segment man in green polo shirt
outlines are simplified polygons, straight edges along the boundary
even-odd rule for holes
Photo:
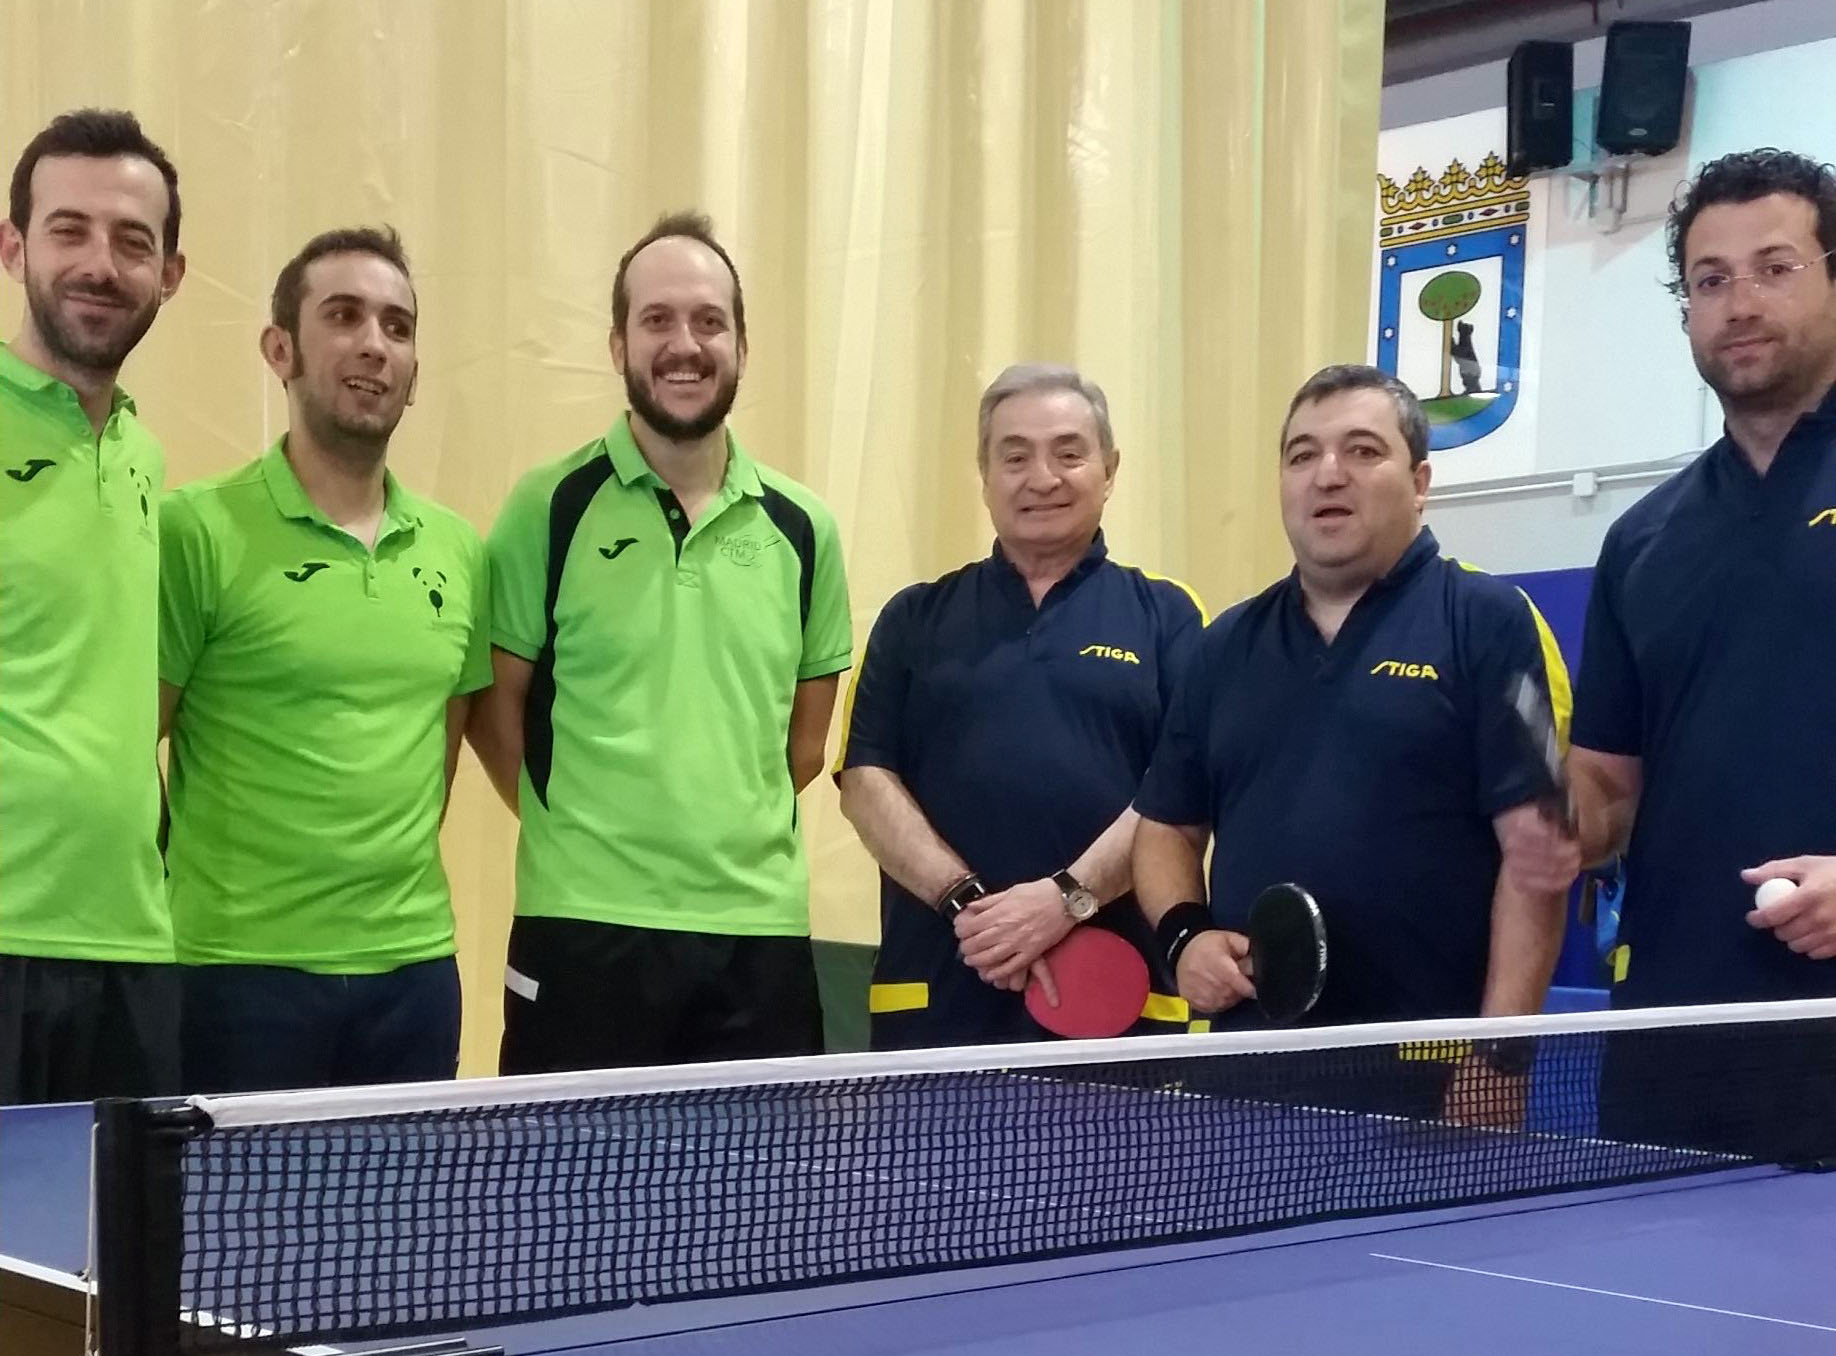
[[[739,275],[700,214],[663,218],[620,260],[613,291],[612,357],[631,407],[604,436],[521,479],[491,532],[495,686],[474,717],[472,741],[499,791],[520,815],[516,917],[509,940],[502,1073],[806,1053],[821,1048],[821,1017],[809,940],[807,872],[795,794],[820,772],[839,674],[849,666],[853,638],[834,518],[809,490],[750,459],[725,426],[748,352]]]
[[[355,228],[315,236],[279,274],[260,350],[287,393],[289,431],[254,463],[171,494],[163,507],[159,670],[161,729],[171,731],[169,889],[178,958],[184,968],[184,1078],[189,1091],[240,1091],[442,1078],[455,1074],[461,1017],[452,910],[437,839],[471,693],[489,683],[488,577],[478,534],[456,514],[405,490],[386,469],[387,444],[415,391],[417,305],[406,258],[394,232]]]
[[[183,279],[176,170],[129,113],[85,110],[56,118],[27,145],[12,176],[8,219],[0,223],[0,264],[26,291],[26,310],[14,339],[0,348],[0,1104],[176,1092],[179,988],[157,852],[158,784],[153,760],[158,494],[164,479],[164,457],[116,381],[119,369]]]

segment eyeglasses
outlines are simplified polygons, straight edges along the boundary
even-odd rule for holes
[[[1749,280],[1763,294],[1778,294],[1790,286],[1796,277],[1811,265],[1836,254],[1836,250],[1830,250],[1804,261],[1771,260],[1749,273],[1708,272],[1686,280],[1672,289],[1691,303],[1712,303],[1732,297],[1737,283]]]

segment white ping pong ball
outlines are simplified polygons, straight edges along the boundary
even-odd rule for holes
[[[1773,878],[1761,883],[1755,890],[1754,899],[1756,908],[1763,911],[1794,893],[1798,887],[1796,883],[1784,878]]]

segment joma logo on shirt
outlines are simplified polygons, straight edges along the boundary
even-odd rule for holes
[[[1370,671],[1373,676],[1379,675],[1408,678],[1423,678],[1437,681],[1440,675],[1431,664],[1407,663],[1400,661],[1382,661]]]
[[[1078,652],[1080,656],[1093,656],[1137,665],[1141,662],[1134,651],[1103,645],[1088,645]]]
[[[1814,527],[1820,525],[1836,526],[1836,508],[1828,508],[1816,514],[1810,521],[1808,525]]]

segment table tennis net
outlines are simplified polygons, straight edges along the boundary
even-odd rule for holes
[[[631,1306],[1205,1239],[1293,1225],[1608,1186],[1765,1162],[1807,1166],[1836,1158],[1836,1002],[1623,1013],[1003,1047],[494,1080],[322,1094],[194,1100],[183,1108],[116,1107],[99,1147],[102,1329],[140,1323],[154,1338],[183,1318],[177,1349],[198,1353],[337,1338],[409,1336]]]

